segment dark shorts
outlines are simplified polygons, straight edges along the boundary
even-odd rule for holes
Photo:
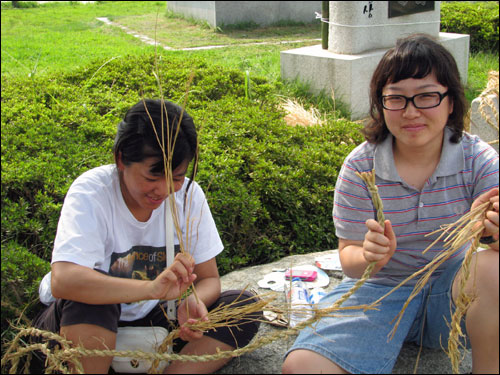
[[[65,326],[77,324],[93,324],[117,332],[118,327],[127,326],[161,326],[170,331],[177,328],[177,321],[168,321],[159,303],[148,315],[141,319],[133,321],[119,321],[121,310],[120,304],[98,305],[93,305],[67,300],[57,299],[37,316],[33,322],[33,327],[52,332],[59,333],[61,326]],[[206,332],[205,336],[211,337],[233,347],[238,348],[246,346],[257,333],[263,312],[255,312],[244,317],[236,324],[231,327],[225,326]],[[222,293],[216,302],[208,307],[208,312],[222,305],[232,304],[232,307],[240,307],[257,301],[257,297],[252,292],[237,290],[229,290]],[[174,344],[174,352],[178,352],[186,343],[178,338]],[[163,301],[164,307],[166,312],[166,301]]]
[[[97,325],[117,333],[117,327],[128,326],[161,326],[170,331],[177,328],[177,322],[167,320],[159,303],[148,315],[141,319],[133,321],[119,321],[121,311],[120,304],[100,305],[93,305],[67,300],[58,299],[39,314],[33,323],[33,327],[58,333],[61,326],[65,326],[77,324],[90,324]],[[207,332],[204,334],[234,347],[243,347],[248,344],[258,331],[261,312],[244,317],[237,325],[238,328],[222,327]],[[236,290],[224,291],[215,303],[208,307],[209,312],[220,305],[230,304],[238,300],[233,306],[238,307],[254,302],[255,295],[251,292]],[[163,303],[166,311],[166,302]]]

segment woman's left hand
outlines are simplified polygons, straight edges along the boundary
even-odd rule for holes
[[[483,219],[484,230],[482,235],[483,237],[492,236],[496,241],[496,247],[494,243],[490,247],[498,251],[499,229],[499,189],[495,188],[485,193],[480,196],[473,202],[472,209],[481,204],[489,201],[491,205],[487,212],[484,221]]]
[[[180,329],[179,337],[183,340],[188,342],[200,339],[203,335],[203,331],[196,331],[189,328],[189,325],[195,323],[200,320],[204,321],[208,321],[208,312],[205,305],[202,301],[197,302],[193,293],[181,302],[177,309],[177,317]]]

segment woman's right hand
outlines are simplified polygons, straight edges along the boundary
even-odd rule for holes
[[[181,296],[195,280],[196,276],[193,272],[195,264],[191,255],[187,254],[177,254],[172,265],[159,274],[150,284],[151,292],[151,299],[157,299],[172,300]]]
[[[367,262],[371,263],[376,261],[375,271],[372,275],[377,272],[388,263],[395,251],[397,242],[395,234],[392,228],[391,222],[388,220],[385,221],[385,229],[374,219],[368,219],[365,224],[368,230],[363,243],[363,255]]]

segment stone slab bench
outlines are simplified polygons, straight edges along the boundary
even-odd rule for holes
[[[281,374],[281,367],[285,353],[293,343],[296,336],[291,336],[287,339],[278,340],[234,359],[216,373],[220,374]],[[335,250],[326,251],[286,257],[278,261],[268,264],[250,267],[232,272],[221,277],[222,290],[247,288],[254,289],[258,293],[263,294],[270,291],[269,289],[262,289],[258,287],[257,282],[274,269],[279,269],[308,264],[314,266],[314,259],[320,255],[332,254]],[[420,347],[414,345],[404,345],[393,370],[393,374],[408,374],[412,373],[433,374],[453,374],[449,359],[443,350],[422,348],[416,372],[415,367]],[[469,350],[462,353],[463,358],[460,368],[460,373],[469,373],[472,368],[471,355]],[[268,335],[278,330],[286,330],[269,324],[261,323],[258,335]],[[330,278],[330,285],[324,289],[329,290],[340,282],[342,276],[333,274]],[[284,293],[281,293],[283,298],[284,303]]]

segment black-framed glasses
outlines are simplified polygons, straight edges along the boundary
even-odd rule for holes
[[[448,95],[448,91],[444,93],[436,92],[429,92],[417,94],[412,97],[408,97],[401,95],[383,95],[381,98],[382,105],[384,109],[389,110],[400,110],[405,109],[410,101],[412,102],[415,108],[422,109],[426,109],[435,107],[439,106],[444,98]]]

